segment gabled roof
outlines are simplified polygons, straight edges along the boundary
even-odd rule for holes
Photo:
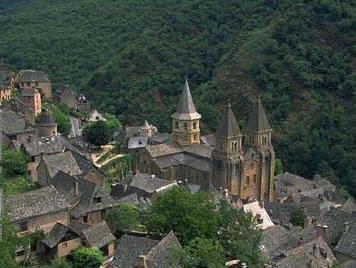
[[[8,135],[20,133],[26,131],[26,124],[24,118],[23,118],[14,112],[10,111],[1,111],[0,109],[0,119],[1,119],[0,123],[0,127],[2,127],[3,134],[4,133]]]
[[[356,212],[356,203],[354,199],[352,198],[350,198],[342,205],[341,210],[342,210],[348,213],[351,213]]]
[[[250,114],[247,126],[248,131],[258,132],[263,131],[272,130],[272,129],[270,125],[266,114],[263,106],[260,100],[258,98],[258,102],[253,104],[252,108],[252,112]]]
[[[231,104],[229,103],[228,103],[220,121],[219,125],[216,132],[216,135],[223,137],[228,137],[237,136],[241,135],[241,132],[234,114],[231,108]]]
[[[44,215],[57,212],[66,209],[70,207],[70,205],[62,194],[57,191],[53,186],[47,186],[39,189],[21,194],[16,195],[8,198],[7,203],[9,210],[9,216],[11,221],[16,221],[32,217]]]
[[[71,175],[80,175],[81,171],[78,165],[71,152],[69,151],[65,151],[65,152],[47,155],[44,155],[42,159],[46,166],[50,176],[53,177],[57,174],[57,172],[61,170],[62,171]]]
[[[89,227],[83,230],[82,233],[84,237],[90,246],[93,247],[100,248],[115,240],[115,237],[111,232],[106,222],[104,221],[103,221],[95,225]]]
[[[334,250],[337,252],[356,260],[356,228],[355,224],[352,224],[348,223],[349,227],[347,231],[343,233],[343,234],[337,245]],[[345,226],[340,226],[340,228],[345,228]]]
[[[48,246],[48,247],[52,248],[58,244],[63,238],[67,233],[69,230],[70,229],[66,226],[58,222],[56,224],[51,230],[45,237],[41,242]]]
[[[48,111],[45,111],[41,113],[39,117],[39,120],[37,124],[38,125],[42,126],[47,125],[54,125],[55,123],[55,122],[52,112]]]
[[[118,243],[118,249],[112,262],[109,266],[109,268],[134,268],[138,266],[139,260],[139,255],[145,255],[147,259],[147,268],[163,268],[172,267],[173,262],[172,253],[172,248],[177,248],[181,246],[177,238],[173,232],[168,233],[161,241],[159,241],[143,238],[124,235],[121,237]]]
[[[42,82],[50,82],[48,75],[41,71],[29,70],[22,70],[21,73],[19,80],[21,82],[35,82],[33,81]]]
[[[247,213],[247,212],[251,212],[252,213],[254,217],[260,216],[262,220],[262,223],[258,224],[257,226],[263,230],[264,230],[273,226],[275,225],[273,223],[265,208],[260,206],[259,201],[253,201],[255,202],[246,203],[248,204],[243,205],[243,211]]]
[[[186,79],[183,89],[178,106],[177,110],[172,116],[172,118],[180,120],[185,120],[200,119],[201,115],[197,112],[192,98],[188,82]]]

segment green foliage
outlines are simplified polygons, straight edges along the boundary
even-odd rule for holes
[[[278,175],[283,173],[283,165],[281,160],[280,159],[276,159],[275,164],[275,175]]]
[[[12,177],[4,176],[0,176],[0,187],[3,188],[5,196],[6,195],[14,195],[30,191],[36,189],[36,186],[28,176],[18,176]]]
[[[2,237],[0,237],[0,267],[15,268],[19,267],[18,266],[14,261],[15,255],[15,251],[18,246],[22,246],[23,244],[21,240],[16,235],[15,231],[11,226],[9,221],[5,218],[4,218],[0,220],[0,224],[2,225]]]
[[[1,165],[3,169],[4,173],[4,175],[10,176],[14,176],[23,175],[26,173],[27,165],[27,161],[26,157],[22,152],[14,150],[10,150],[6,149],[3,152],[3,158],[1,162]]]
[[[95,248],[82,248],[75,250],[73,253],[73,259],[72,261],[74,268],[99,268],[102,263],[103,263],[104,259],[103,255],[102,255],[101,251]]]
[[[68,262],[66,260],[61,258],[57,258],[48,265],[42,266],[39,268],[73,268],[73,266]]]
[[[56,105],[52,105],[51,109],[52,109],[54,119],[58,126],[58,130],[62,135],[67,136],[69,135],[71,127],[71,123],[68,116]]]
[[[218,230],[218,219],[216,214],[214,211],[215,205],[207,198],[206,194],[200,193],[192,195],[187,191],[179,188],[175,188],[159,196],[153,200],[148,214],[147,223],[147,228],[150,232],[158,234],[165,234],[173,230],[183,245],[187,245],[191,240],[197,237],[211,239],[216,238]]]
[[[298,207],[300,206],[294,206],[292,212],[291,211],[290,221],[291,223],[296,226],[304,227],[305,220],[307,216],[306,215],[302,208]]]
[[[183,268],[221,268],[225,267],[224,262],[224,253],[223,249],[220,245],[215,243],[210,240],[202,238],[197,238],[190,241],[188,245],[183,248],[179,248],[173,249],[173,253],[174,257],[178,260],[179,265]]]
[[[110,161],[101,167],[101,169],[105,171],[108,176],[114,179],[121,179],[125,177],[127,173],[131,170],[131,165],[130,156],[127,154],[122,157],[116,158]]]
[[[105,218],[111,230],[115,233],[118,231],[122,232],[130,230],[135,230],[139,223],[140,215],[138,211],[136,209],[129,205],[124,204],[118,207],[115,207],[108,211],[106,215],[105,214]]]
[[[3,40],[0,45],[0,57],[7,63],[19,69],[40,69],[50,74],[55,83],[68,83],[78,86],[87,96],[91,97],[100,110],[116,115],[123,124],[138,125],[146,118],[164,132],[171,128],[170,115],[176,107],[184,77],[188,76],[197,107],[202,116],[202,130],[212,133],[216,128],[222,107],[229,97],[242,126],[246,124],[247,114],[254,96],[260,95],[265,104],[274,132],[274,143],[278,158],[282,161],[284,170],[311,178],[317,173],[348,190],[356,197],[356,167],[355,163],[356,141],[356,117],[353,106],[356,96],[355,42],[356,8],[350,0],[295,0],[271,1],[263,0],[241,1],[235,0],[219,2],[218,7],[215,0],[183,0],[179,1],[145,0],[138,3],[134,0],[120,1],[104,0],[99,2],[94,0],[62,1],[39,0],[33,1],[5,1],[1,4],[5,9],[0,19],[0,30]]]
[[[89,123],[84,127],[83,132],[83,136],[85,140],[91,144],[98,146],[104,145],[108,143],[110,140],[113,134],[113,129],[104,121],[95,121],[97,122]]]
[[[113,131],[117,131],[117,129],[121,124],[119,120],[115,117],[116,116],[108,113],[107,113],[103,116],[108,120],[106,121],[109,126]]]

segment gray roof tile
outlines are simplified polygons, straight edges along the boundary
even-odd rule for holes
[[[238,124],[234,114],[231,108],[231,104],[229,102],[223,114],[216,132],[216,135],[223,137],[229,137],[242,135]]]
[[[270,130],[272,129],[268,121],[268,119],[263,106],[259,98],[258,102],[253,104],[252,111],[250,114],[247,126],[247,130],[257,132],[263,131]]]

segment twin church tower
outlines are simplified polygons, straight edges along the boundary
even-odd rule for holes
[[[187,81],[186,80],[176,112],[172,114],[172,132],[171,138],[161,143],[153,138],[144,145],[142,137],[133,137],[131,144],[135,144],[135,139],[138,140],[138,146],[131,146],[130,151],[133,169],[145,173],[154,174],[161,178],[169,180],[185,181],[189,187],[209,192],[212,188],[221,189],[226,189],[232,194],[244,199],[256,198],[263,201],[270,202],[274,201],[274,175],[275,155],[271,140],[272,131],[263,107],[260,101],[252,105],[252,111],[246,128],[243,133],[240,129],[230,104],[227,105],[215,134],[202,137],[200,135],[200,122],[201,116],[196,110]]]
[[[272,202],[274,197],[274,177],[275,153],[271,141],[272,129],[269,123],[263,105],[259,99],[256,103],[253,104],[246,129],[242,132],[239,126],[230,104],[227,105],[215,134],[215,143],[212,150],[210,158],[210,174],[209,183],[218,188],[228,189],[230,193],[237,195],[244,199],[251,198],[256,198],[263,201]],[[186,81],[180,100],[177,111],[171,116],[173,121],[172,134],[174,142],[180,146],[193,146],[200,143],[200,122],[201,116],[196,110],[189,88],[188,82]]]

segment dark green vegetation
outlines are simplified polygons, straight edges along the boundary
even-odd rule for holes
[[[95,248],[81,248],[79,249],[74,251],[73,254],[73,260],[72,262],[75,268],[99,268],[102,263],[103,263],[104,259],[104,258],[100,250]]]
[[[116,207],[112,209],[105,215],[105,219],[110,227],[110,228],[113,233],[122,232],[126,231],[127,230],[135,230],[137,227],[139,223],[140,215],[138,211],[131,206],[125,204],[118,207]]]
[[[74,84],[92,97],[100,109],[117,115],[123,124],[136,124],[148,119],[162,130],[169,130],[171,124],[169,116],[175,109],[179,92],[185,77],[189,78],[198,109],[203,116],[202,128],[205,133],[214,131],[223,106],[229,97],[242,127],[245,123],[250,102],[260,95],[266,106],[274,130],[274,141],[278,158],[282,160],[284,169],[310,178],[319,173],[356,195],[356,129],[356,114],[354,110],[356,87],[355,58],[356,49],[355,22],[356,8],[352,0],[285,0],[279,1],[257,0],[225,0],[217,2],[213,0],[149,0],[101,1],[89,0],[69,1],[32,0],[18,5],[12,4],[0,19],[0,30],[2,37],[0,44],[0,59],[18,68],[35,68],[48,72],[55,82]]]
[[[261,231],[257,228],[255,219],[249,214],[244,214],[230,207],[225,200],[220,202],[217,206],[211,199],[209,195],[202,193],[192,194],[180,188],[175,188],[159,196],[153,200],[146,216],[143,221],[151,235],[166,234],[171,231],[174,231],[184,248],[174,252],[183,267],[222,267],[226,260],[238,259],[248,264],[248,267],[263,267],[264,261],[261,257],[259,249],[261,238]]]
[[[98,146],[104,145],[108,143],[110,140],[114,132],[112,128],[110,127],[106,121],[97,121],[95,122],[86,124],[83,130],[83,136],[85,140],[91,144]]]
[[[295,206],[292,211],[291,214],[290,221],[293,225],[302,227],[303,228],[305,224],[305,221],[307,217],[305,213],[301,207],[297,206]]]

